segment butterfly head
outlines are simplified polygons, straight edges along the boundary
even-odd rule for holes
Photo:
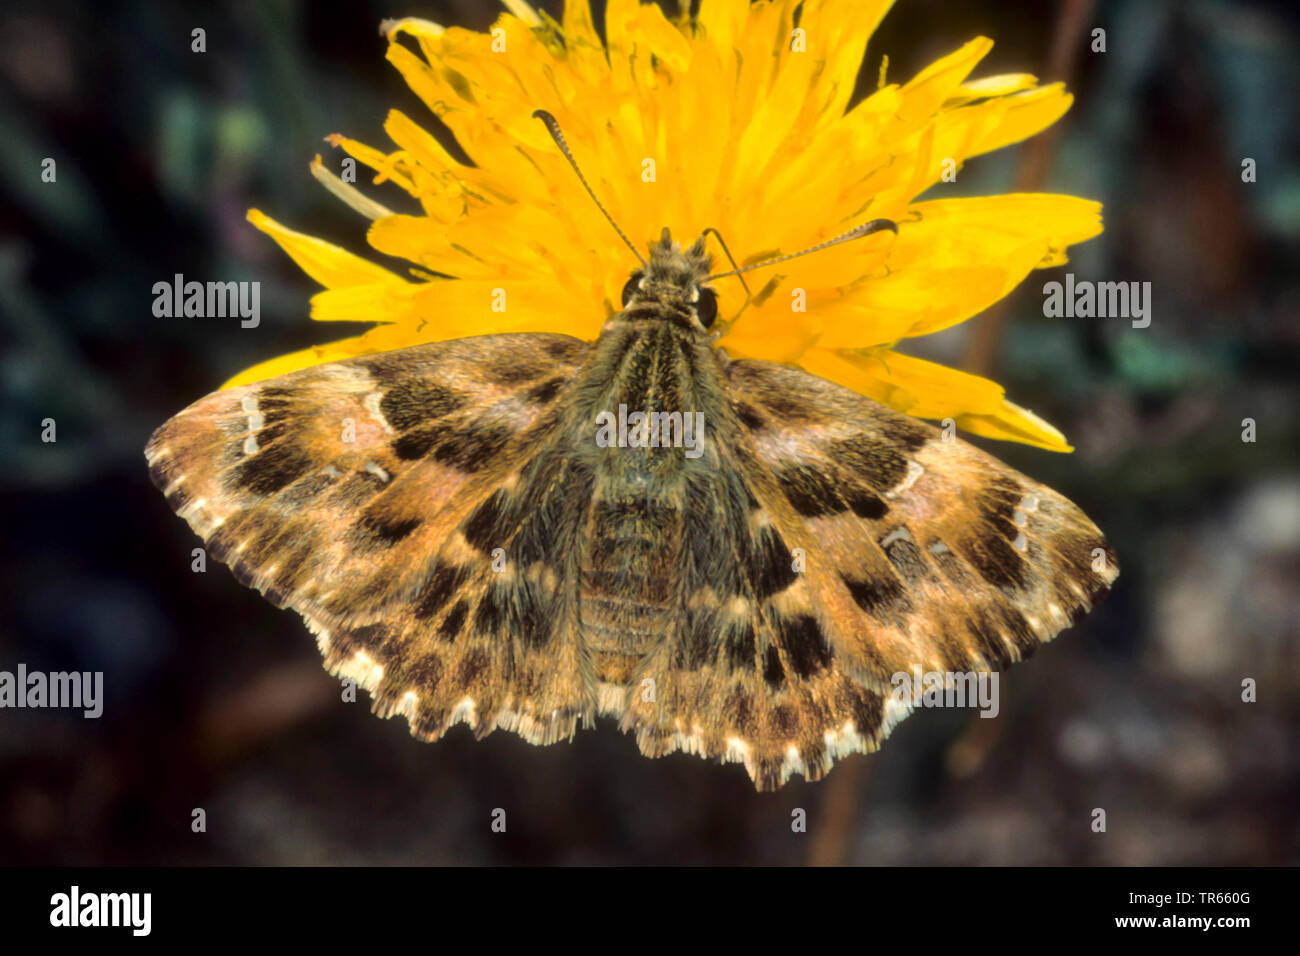
[[[711,258],[706,251],[703,236],[685,250],[671,238],[670,231],[665,227],[658,243],[650,245],[650,259],[645,265],[633,272],[623,289],[622,306],[625,311],[636,305],[667,306],[666,314],[685,317],[699,331],[707,331],[717,318],[717,297],[715,291],[705,284],[711,265]]]

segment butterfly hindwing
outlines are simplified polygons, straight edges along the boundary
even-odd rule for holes
[[[785,366],[740,360],[725,368],[730,415],[718,409],[719,478],[707,491],[694,495],[692,523],[712,531],[683,562],[686,598],[673,640],[647,661],[640,677],[658,676],[653,702],[631,695],[625,720],[649,754],[686,750],[743,762],[759,787],[770,790],[797,772],[815,780],[845,753],[875,750],[912,702],[895,699],[893,674],[995,671],[1023,658],[1090,609],[1118,573],[1113,553],[1091,521],[1069,501],[967,444],[832,383]],[[741,573],[719,577],[708,570],[718,565]]]

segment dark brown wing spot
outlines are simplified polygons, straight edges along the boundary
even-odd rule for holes
[[[901,452],[891,444],[867,435],[858,435],[832,443],[830,457],[852,474],[863,479],[875,490],[887,491],[897,485],[907,472],[907,460]]]
[[[785,422],[823,422],[826,416],[818,406],[794,395],[768,392],[763,398],[763,405],[777,418]]]
[[[959,589],[965,589],[977,583],[969,570],[969,566],[942,541],[934,540],[927,545],[927,550],[949,583]]]
[[[739,420],[752,431],[757,431],[765,427],[765,420],[758,410],[746,403],[738,402],[733,404],[733,408]]]
[[[933,428],[918,421],[905,417],[887,416],[878,420],[878,427],[885,440],[896,445],[906,454],[911,454],[917,451],[933,437]]]
[[[771,710],[770,715],[771,728],[778,736],[786,738],[793,737],[796,732],[798,724],[795,711],[790,707],[783,705],[778,705]]]
[[[494,458],[508,443],[511,432],[502,425],[472,424],[462,429],[452,429],[445,425],[436,423],[417,428],[398,437],[391,445],[394,455],[403,460],[417,460],[431,454],[436,461],[466,472],[477,471]]]
[[[508,443],[511,433],[506,427],[497,425],[475,425],[463,431],[454,432],[444,438],[434,449],[433,456],[437,461],[467,472],[477,471],[494,458]]]
[[[417,619],[427,619],[436,615],[447,602],[463,585],[469,576],[469,569],[462,566],[443,564],[438,566],[417,597],[413,613]]]
[[[782,686],[785,680],[785,672],[781,663],[778,650],[774,645],[769,645],[764,654],[764,663],[762,676],[767,685],[772,689],[776,689]]]
[[[785,543],[777,532],[770,527],[762,529],[752,560],[750,575],[756,597],[761,600],[785,590],[797,579],[797,573],[793,569],[793,557]]]
[[[337,506],[354,507],[362,507],[372,501],[376,495],[383,491],[386,485],[385,481],[372,471],[352,471],[334,485],[330,502]],[[295,489],[290,490],[286,498],[291,500],[297,497]],[[306,481],[314,483],[314,479],[310,478]]]
[[[841,578],[856,604],[874,618],[882,623],[897,624],[912,610],[912,603],[905,586],[899,580],[892,578],[858,579],[842,576]]]
[[[547,340],[543,346],[543,350],[551,357],[560,360],[575,363],[581,361],[590,347],[585,343],[579,340],[567,338],[555,338]]]
[[[968,621],[968,628],[976,646],[988,662],[995,667],[1002,668],[1011,661],[1004,642],[1000,638],[997,628],[985,612],[981,610],[975,610]]]
[[[351,629],[350,634],[353,646],[364,648],[372,652],[381,647],[390,639],[391,635],[386,625],[380,624],[373,624],[356,627]]]
[[[731,715],[733,726],[742,736],[751,736],[756,729],[750,692],[743,687],[737,687],[727,697],[725,709],[727,713]]]
[[[850,711],[856,732],[865,738],[871,738],[878,734],[883,720],[883,712],[882,699],[878,696],[855,686],[850,692],[852,696]]]
[[[828,642],[816,620],[811,615],[801,615],[792,619],[781,619],[777,624],[777,639],[794,673],[802,678],[806,678],[825,669],[831,663],[832,655]]]
[[[403,683],[407,687],[413,685],[422,689],[427,693],[435,688],[442,674],[442,664],[438,656],[434,654],[424,654],[405,659],[401,665],[401,673],[404,679]]]
[[[406,431],[430,420],[443,417],[464,406],[464,400],[453,391],[435,382],[425,379],[413,379],[395,384],[380,398],[379,407],[386,421],[397,431]]]
[[[549,644],[552,634],[551,623],[552,617],[547,611],[540,596],[531,588],[520,588],[517,594],[517,603],[515,607],[516,632],[525,647],[535,650],[539,650]]]
[[[479,649],[473,649],[465,654],[457,669],[457,676],[459,683],[468,687],[474,685],[483,673],[488,669],[489,661],[486,653]]]
[[[510,516],[509,497],[503,490],[498,490],[478,506],[466,521],[463,527],[463,533],[468,543],[483,553],[487,554],[497,547],[502,547],[512,531],[513,524]]]
[[[913,584],[928,574],[928,565],[913,541],[908,537],[899,536],[894,532],[881,538],[881,544],[887,558],[905,581]]]
[[[846,498],[849,508],[859,517],[875,520],[882,518],[888,513],[888,508],[882,500],[870,492],[855,486],[850,486],[846,492]]]
[[[1020,589],[1025,585],[1027,577],[1027,566],[1017,551],[1005,539],[987,530],[982,538],[961,541],[962,553],[986,581],[996,587],[1004,589]]]
[[[986,520],[1002,519],[1010,522],[1018,503],[1024,496],[1023,488],[1013,480],[999,477],[980,490],[977,496],[977,507]]]
[[[440,424],[422,427],[402,435],[393,441],[391,447],[394,454],[399,458],[408,461],[422,459],[447,430],[446,426]]]
[[[742,627],[730,629],[725,636],[723,648],[725,665],[731,670],[754,671],[757,657],[756,636],[753,626],[746,622]]]
[[[268,496],[276,493],[307,473],[314,466],[310,455],[295,445],[286,443],[271,446],[243,461],[231,471],[230,482],[233,486],[260,496]]]
[[[476,631],[492,634],[498,632],[506,618],[508,597],[502,587],[492,586],[485,591],[475,611],[474,620],[474,627]]]
[[[438,629],[439,635],[448,643],[454,642],[462,629],[469,610],[466,601],[462,599],[455,604],[448,613]]]
[[[848,507],[831,480],[821,471],[809,465],[795,465],[780,469],[775,476],[787,498],[799,515],[806,517],[820,517],[842,513]]]
[[[708,663],[713,654],[716,644],[717,627],[712,612],[692,613],[686,627],[685,639],[678,644],[674,658],[674,662],[677,667],[687,670],[696,670]]]
[[[524,398],[527,402],[535,404],[545,404],[551,402],[565,385],[567,381],[562,377],[555,377],[530,388],[525,394]]]
[[[362,515],[355,526],[354,540],[363,545],[373,543],[385,547],[391,547],[410,535],[421,525],[422,521],[418,518],[403,518],[376,512],[367,512]]]
[[[270,418],[264,418],[264,426],[258,430],[255,436],[258,446],[264,448],[271,446],[290,433],[291,423],[288,418],[286,412],[272,412]]]

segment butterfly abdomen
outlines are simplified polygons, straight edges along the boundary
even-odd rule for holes
[[[611,683],[624,683],[636,662],[660,643],[675,614],[675,568],[683,543],[682,512],[671,496],[632,492],[607,484],[603,493],[611,496],[598,498],[591,503],[581,563],[580,613],[582,633],[595,658],[599,679]]]

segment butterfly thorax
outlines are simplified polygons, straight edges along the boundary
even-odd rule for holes
[[[678,570],[689,534],[688,488],[717,472],[717,452],[712,433],[726,415],[722,383],[723,361],[697,317],[698,283],[707,270],[707,262],[662,243],[652,249],[652,259],[626,309],[608,322],[577,382],[567,437],[573,465],[591,475],[591,497],[578,538],[583,542],[579,558],[580,628],[591,650],[599,678],[610,684],[629,680],[641,658],[661,644],[679,613],[683,601]]]

